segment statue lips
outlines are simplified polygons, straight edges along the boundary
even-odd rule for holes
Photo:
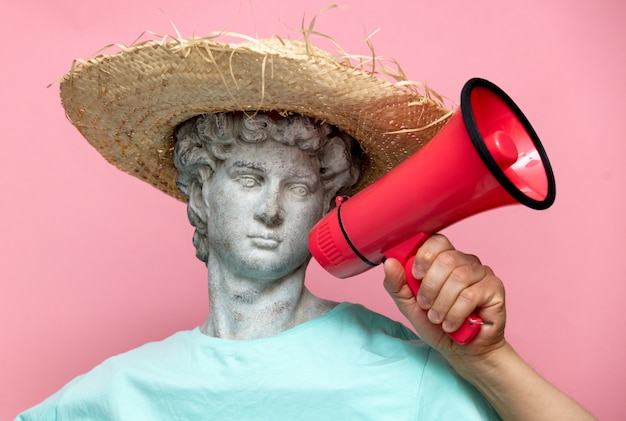
[[[272,233],[261,233],[257,234],[252,234],[248,235],[254,245],[260,249],[271,250],[278,248],[281,241],[279,237]]]

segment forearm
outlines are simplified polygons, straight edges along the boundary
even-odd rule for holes
[[[528,365],[508,343],[502,347],[486,355],[480,356],[460,356],[452,358],[451,362],[458,372],[477,388],[505,421],[524,420],[549,420],[553,421],[564,420],[569,421],[596,420],[593,416],[577,403],[548,382]]]

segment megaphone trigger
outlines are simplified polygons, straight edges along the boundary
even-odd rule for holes
[[[476,324],[481,325],[493,325],[493,323],[492,322],[488,322],[481,320],[469,320],[469,324],[472,325]]]

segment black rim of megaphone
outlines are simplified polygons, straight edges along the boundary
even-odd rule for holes
[[[555,199],[556,190],[554,174],[545,150],[538,136],[528,120],[511,98],[501,89],[493,83],[481,78],[472,78],[464,85],[461,95],[461,111],[467,131],[475,147],[481,158],[490,171],[507,192],[522,204],[534,209],[541,210],[546,209],[552,205]],[[541,158],[547,179],[548,189],[546,196],[543,200],[537,200],[526,195],[514,185],[497,164],[488,149],[476,124],[470,100],[472,91],[478,87],[485,88],[493,92],[507,105],[524,127],[532,141]]]

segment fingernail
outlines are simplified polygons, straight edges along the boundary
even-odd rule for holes
[[[452,330],[452,324],[451,322],[446,320],[447,321],[444,321],[442,325],[442,329],[446,332],[451,332]]]
[[[430,309],[428,313],[428,318],[432,323],[437,324],[441,323],[440,317],[438,313],[432,309]]]
[[[412,271],[412,275],[413,275],[415,279],[419,280],[423,279],[423,278],[425,274],[422,268],[418,266],[413,266]]]
[[[418,294],[417,298],[417,302],[419,307],[425,310],[429,308],[430,306],[430,301],[426,298]]]

